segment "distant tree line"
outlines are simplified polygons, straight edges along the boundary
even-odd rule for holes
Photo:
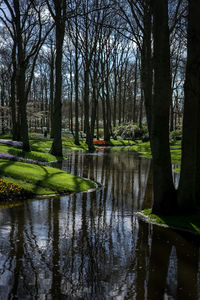
[[[51,152],[57,155],[62,155],[62,146],[61,142],[62,128],[68,128],[74,136],[75,142],[79,143],[80,130],[84,132],[89,149],[93,150],[93,136],[99,137],[99,128],[103,128],[105,141],[109,141],[114,127],[123,123],[131,122],[138,123],[140,127],[146,123],[146,114],[151,114],[150,102],[153,82],[152,74],[151,31],[152,33],[151,16],[148,6],[148,1],[111,1],[106,0],[58,1],[45,0],[41,1],[23,1],[1,0],[0,5],[0,35],[1,39],[0,52],[1,129],[3,134],[8,127],[12,131],[13,139],[22,140],[26,151],[30,150],[28,132],[39,128],[48,132],[53,139]],[[174,9],[174,1],[170,1],[171,45],[171,64],[173,83],[171,90],[172,95],[171,110],[171,130],[178,128],[181,123],[183,104],[183,87],[185,67],[185,55],[186,39],[184,33],[185,22],[183,13],[185,8],[183,4],[178,4]],[[146,108],[145,114],[144,103]]]

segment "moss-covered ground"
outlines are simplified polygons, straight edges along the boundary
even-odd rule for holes
[[[63,159],[62,157],[57,157],[49,153],[52,144],[52,140],[45,138],[31,137],[30,142],[31,152],[23,152],[22,148],[20,145],[0,143],[0,154],[1,158],[0,163],[0,177],[5,181],[18,185],[26,190],[40,195],[45,194],[60,193],[68,191],[80,192],[94,187],[94,183],[76,177],[63,171],[43,166],[41,163],[47,162],[47,163],[58,160]],[[142,156],[151,157],[150,145],[149,142],[143,143],[140,141],[135,142],[128,140],[127,141],[121,140],[111,140],[108,146],[116,146],[112,148],[117,150],[117,147],[126,146],[126,147],[120,149],[130,150],[134,150],[141,153]],[[63,138],[63,152],[66,153],[70,150],[87,150],[88,148],[85,141],[80,141],[80,145],[75,145],[73,138]],[[171,144],[172,162],[179,164],[181,155],[180,143]],[[11,141],[9,136],[0,137]],[[16,160],[23,160],[23,163]],[[27,164],[31,162],[33,164]]]
[[[179,229],[195,233],[200,233],[200,210],[196,211],[195,213],[191,215],[179,216],[168,216],[156,215],[151,213],[152,211],[151,209],[147,209],[140,212],[141,216],[142,216],[148,221],[155,224],[163,226],[168,226],[177,229]]]
[[[31,152],[24,152],[21,146],[15,142],[12,144],[0,143],[0,176],[1,180],[0,189],[0,199],[13,199],[13,196],[17,197],[35,195],[44,195],[71,192],[81,192],[96,187],[94,183],[88,180],[83,179],[54,168],[44,166],[44,162],[50,163],[64,158],[62,157],[57,157],[49,153],[52,144],[52,140],[34,138],[30,140]],[[82,149],[87,150],[87,146],[85,142],[80,142],[79,146],[75,145],[73,139],[69,139],[63,138],[63,148],[64,152],[71,149]],[[12,142],[9,136],[3,137],[1,135],[1,139],[5,138],[8,142]],[[22,191],[19,194],[18,191]]]
[[[128,150],[134,150],[140,153],[142,157],[152,158],[151,153],[150,142],[146,142],[138,141],[133,146],[125,148]],[[170,143],[171,159],[173,164],[180,164],[181,160],[181,141],[175,141]],[[175,170],[179,172],[181,170],[178,168]]]
[[[63,157],[57,157],[49,153],[52,144],[52,140],[43,138],[32,137],[30,140],[31,152],[24,152],[21,147],[20,143],[12,142],[10,136],[1,136],[0,138],[5,140],[0,143],[0,200],[10,199],[34,195],[49,195],[68,192],[80,192],[97,187],[94,183],[88,180],[83,179],[67,173],[61,170],[45,166],[42,164],[45,162],[49,163],[58,160],[63,159]],[[64,153],[70,150],[87,150],[88,148],[85,141],[80,141],[80,145],[75,145],[73,138],[63,138],[63,151]],[[111,141],[110,146],[125,146],[135,144],[131,141]]]
[[[8,182],[11,182],[20,186],[27,190],[31,191],[34,194],[47,194],[73,192],[80,192],[85,191],[92,188],[95,188],[95,184],[92,182],[68,173],[64,171],[54,168],[46,166],[24,163],[25,162],[12,161],[5,159],[0,159],[0,173],[1,177]]]

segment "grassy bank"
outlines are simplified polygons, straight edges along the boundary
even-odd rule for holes
[[[0,199],[12,199],[16,197],[24,197],[32,195],[44,195],[69,192],[81,192],[95,187],[94,183],[90,181],[82,179],[57,169],[44,166],[43,162],[50,162],[62,159],[62,157],[57,157],[49,153],[52,144],[52,140],[43,138],[34,138],[30,139],[31,152],[24,152],[22,149],[22,143],[18,142],[14,142],[8,137],[1,137],[0,148],[0,179],[1,177],[0,186]],[[70,150],[75,150],[79,149],[86,150],[88,149],[87,145],[84,141],[80,141],[80,146],[75,144],[73,139],[67,138],[63,138],[63,151],[64,153]],[[131,141],[111,141],[110,146],[125,146],[135,144]]]
[[[47,194],[63,193],[70,192],[82,192],[95,187],[94,183],[88,180],[83,179],[71,174],[69,174],[64,171],[50,167],[48,167],[20,162],[16,161],[11,161],[4,159],[0,159],[0,175],[2,179],[20,186],[36,195]]]
[[[0,153],[6,154],[9,156],[6,158],[18,157],[23,158],[26,160],[33,160],[36,162],[50,162],[63,159],[61,158],[63,157],[57,157],[49,153],[52,144],[52,140],[46,139],[31,139],[30,141],[31,151],[29,152],[25,152],[23,151],[21,146],[15,144],[11,145],[0,143]],[[63,153],[70,150],[88,150],[88,147],[85,141],[80,141],[80,145],[76,145],[74,142],[74,139],[64,138],[62,139],[63,149]],[[131,141],[115,140],[111,140],[111,142],[107,145],[112,146],[130,146],[135,144],[135,142]],[[12,140],[7,140],[10,141]]]
[[[142,211],[137,214],[142,217],[145,221],[162,226],[169,227],[176,229],[187,231],[198,234],[200,233],[200,211],[198,211],[191,215],[183,216],[168,216],[156,215],[151,213],[152,211],[151,209],[147,209]]]
[[[152,158],[150,157],[152,157],[151,153],[150,142],[146,142],[138,141],[137,143],[129,148],[129,150],[134,150],[140,153],[142,157]],[[181,162],[181,142],[179,141],[175,141],[177,142],[171,142],[170,145],[171,159],[173,164],[180,164]],[[177,169],[177,171],[180,171],[180,169]]]

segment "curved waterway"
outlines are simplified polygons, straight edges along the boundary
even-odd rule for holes
[[[151,160],[142,158],[133,152],[113,151],[108,151],[90,154],[79,151],[68,154],[68,158],[56,166],[80,176],[92,179],[102,184],[102,188],[90,193],[83,193],[41,200],[36,199],[25,202],[17,207],[0,209],[0,300],[17,299],[23,300],[32,299],[109,299],[134,299],[139,300],[148,299],[152,300],[167,299],[200,299],[200,278],[199,239],[193,235],[166,229],[144,223],[137,218],[135,214],[136,210],[150,207],[152,202],[152,191]]]

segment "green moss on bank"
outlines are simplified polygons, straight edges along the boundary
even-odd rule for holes
[[[135,142],[131,140],[111,140],[109,144],[111,146],[131,146],[135,145]]]
[[[152,211],[151,209],[147,209],[140,212],[141,216],[145,216],[143,217],[148,221],[154,223],[158,225],[167,226],[177,229],[188,231],[195,233],[200,233],[200,210],[196,211],[195,213],[191,215],[181,216],[168,216],[156,215],[151,213]]]
[[[47,152],[47,149],[45,153],[45,149],[38,149],[34,151],[29,152],[25,152],[19,147],[9,145],[1,144],[0,142],[0,152],[6,154],[12,155],[18,157],[22,157],[25,159],[31,159],[37,161],[44,162],[48,162],[55,161],[63,158],[60,157],[57,157]]]
[[[138,141],[135,145],[131,146],[132,147],[128,149],[130,150],[134,150],[140,153],[142,157],[150,158],[152,157],[151,153],[150,142],[146,142]],[[181,142],[179,141],[175,141],[177,142],[173,142],[170,144],[170,148],[172,164],[180,164],[181,162]],[[177,167],[176,172],[180,172],[180,169],[178,168]]]
[[[1,179],[8,182],[15,184],[21,187],[27,191],[29,191],[31,193],[38,195],[51,195],[55,193],[56,192],[51,189],[46,187],[43,187],[39,185],[35,185],[34,183],[28,182],[18,179],[10,177],[4,176],[2,176]]]
[[[8,177],[12,178],[13,182],[18,183],[26,189],[32,190],[34,194],[46,194],[57,193],[74,192],[78,192],[87,191],[88,189],[95,188],[95,184],[88,180],[83,179],[72,174],[69,174],[64,171],[50,167],[24,163],[21,162],[11,161],[4,159],[0,159],[0,171],[1,177]],[[24,181],[20,183],[19,181]]]

